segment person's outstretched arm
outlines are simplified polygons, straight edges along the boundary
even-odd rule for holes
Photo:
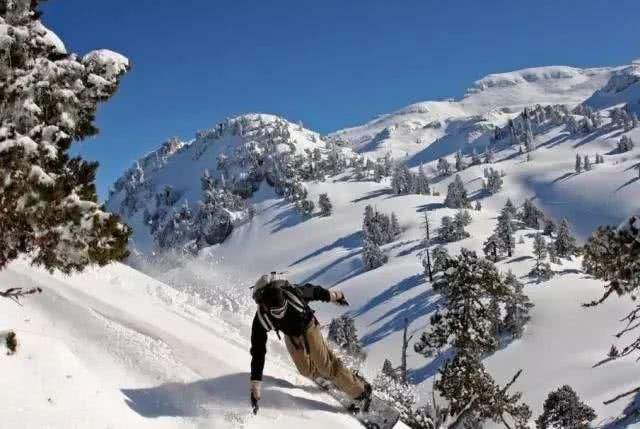
[[[332,302],[338,305],[349,305],[342,291],[335,289],[330,290],[318,285],[314,285],[310,283],[307,283],[303,285],[295,285],[301,293],[304,299],[308,302],[315,301]]]

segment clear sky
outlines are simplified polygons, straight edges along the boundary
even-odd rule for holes
[[[416,101],[461,96],[468,84],[490,73],[543,65],[599,66],[625,64],[640,56],[638,32],[640,1],[563,0],[514,1],[453,0],[126,0],[48,0],[43,21],[63,39],[69,51],[83,54],[92,49],[107,48],[123,53],[132,60],[133,70],[126,76],[118,94],[100,108],[98,123],[102,134],[81,144],[76,151],[101,163],[97,181],[102,198],[111,183],[137,158],[172,136],[187,138],[227,117],[247,112],[275,113],[324,133],[364,122],[381,113],[386,113]]]

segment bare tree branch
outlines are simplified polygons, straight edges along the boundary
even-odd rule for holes
[[[22,305],[19,300],[21,297],[42,292],[42,289],[39,287],[30,288],[26,289],[21,287],[15,287],[2,291],[0,289],[0,297],[6,298],[11,300],[18,304],[18,305]]]
[[[629,396],[638,392],[640,392],[640,387],[636,387],[636,388],[624,393],[622,393],[611,399],[604,401],[603,404],[607,405],[612,403],[624,397]]]

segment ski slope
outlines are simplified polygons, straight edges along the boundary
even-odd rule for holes
[[[260,413],[254,417],[250,411],[248,395],[249,363],[249,309],[235,314],[192,294],[180,292],[124,265],[116,264],[69,277],[50,275],[19,261],[0,274],[0,284],[5,286],[42,287],[44,293],[24,299],[22,307],[7,300],[0,301],[0,327],[10,327],[17,333],[19,348],[14,355],[0,354],[3,384],[6,391],[0,406],[1,428],[23,428],[219,428],[346,427],[361,427],[358,422],[346,414],[335,400],[292,371],[282,344],[270,342]],[[211,275],[211,281],[221,281]]]

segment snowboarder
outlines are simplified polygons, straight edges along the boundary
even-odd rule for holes
[[[258,402],[261,398],[261,384],[266,352],[267,332],[274,329],[280,339],[280,331],[285,335],[286,347],[299,373],[313,380],[321,377],[331,382],[339,389],[355,401],[360,411],[368,411],[371,400],[372,390],[370,384],[357,374],[346,368],[327,345],[321,333],[319,323],[308,303],[312,301],[330,302],[343,306],[349,305],[343,293],[338,290],[328,290],[323,287],[309,284],[301,285],[294,285],[283,279],[277,279],[276,273],[260,276],[253,288],[253,299],[259,305],[253,320],[251,336],[251,358],[250,398],[254,413],[258,412]]]

